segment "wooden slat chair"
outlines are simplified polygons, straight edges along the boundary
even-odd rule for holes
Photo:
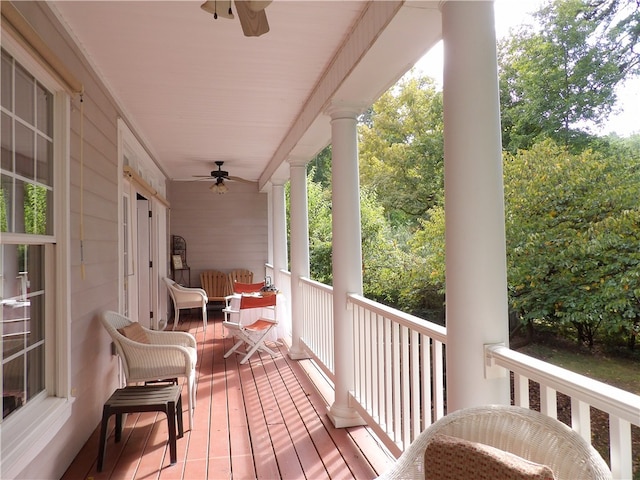
[[[202,271],[200,275],[202,289],[204,289],[208,297],[208,302],[220,302],[224,305],[226,305],[226,298],[230,293],[228,275],[218,270]]]
[[[235,269],[228,273],[229,293],[230,294],[235,291],[233,286],[236,282],[246,284],[253,284],[253,272],[247,269]]]

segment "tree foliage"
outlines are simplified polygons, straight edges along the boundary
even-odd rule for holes
[[[576,155],[548,140],[516,155],[506,155],[504,165],[508,266],[511,306],[524,322],[548,321],[559,331],[574,335],[577,340],[592,347],[597,333],[633,341],[640,311],[640,207],[637,201],[640,191],[640,166],[626,157],[603,157],[588,150]]]
[[[640,0],[586,0],[587,8],[578,12],[577,16],[600,25],[598,31],[603,45],[610,51],[614,52],[618,66],[621,72],[625,74],[637,75],[640,71]]]
[[[399,82],[397,87],[384,93],[375,104],[367,116],[367,121],[360,124],[360,183],[374,192],[384,208],[386,215],[394,226],[417,225],[417,219],[424,217],[430,208],[443,202],[443,144],[442,93],[437,91],[433,80],[427,77],[407,77]]]
[[[598,23],[587,13],[594,11],[585,0],[552,0],[535,14],[541,28],[525,27],[499,45],[499,55],[501,102],[503,130],[503,146],[513,154],[520,148],[527,148],[539,139],[550,138],[577,151],[586,147],[592,138],[587,126],[601,124],[611,112],[616,102],[615,86],[625,78],[627,71],[619,67],[620,53],[610,49],[611,37],[602,35]]]
[[[360,194],[361,225],[363,292],[368,298],[390,305],[396,305],[402,280],[401,275],[406,263],[404,254],[394,241],[393,234],[384,215],[384,211],[374,194],[364,187]],[[313,181],[317,176],[313,167],[308,174],[307,182],[311,278],[329,285],[332,285],[332,205],[331,190],[321,182]]]

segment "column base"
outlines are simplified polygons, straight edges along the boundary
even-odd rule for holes
[[[312,358],[310,354],[306,351],[303,349],[298,349],[290,348],[288,352],[288,355],[290,359],[295,360],[299,360],[308,359]]]
[[[328,416],[335,428],[343,428],[366,425],[366,423],[354,408],[337,407],[335,403],[329,408]]]

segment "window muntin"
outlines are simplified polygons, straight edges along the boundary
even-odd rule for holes
[[[46,336],[47,311],[45,307],[47,271],[44,265],[54,265],[45,258],[55,253],[45,245],[56,243],[53,234],[53,94],[41,84],[7,52],[3,48],[1,65],[2,91],[1,97],[2,133],[0,172],[0,230],[3,234],[0,243],[0,321],[2,372],[3,420],[45,391],[47,375],[55,374],[54,365],[48,373],[45,361],[45,346],[55,340]]]
[[[53,235],[52,213],[53,207],[53,95],[10,56],[7,52],[2,50],[2,78],[14,87],[10,93],[6,85],[2,85],[2,151],[0,168],[2,192],[0,210],[4,209],[5,224],[0,223],[0,231],[4,232]]]

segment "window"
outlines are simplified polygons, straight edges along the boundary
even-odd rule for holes
[[[0,316],[3,381],[1,387],[3,403],[3,420],[45,391],[46,372],[45,368],[46,320],[45,298],[47,289],[45,279],[45,245],[54,243],[53,230],[53,94],[42,85],[7,52],[2,49],[1,126],[0,205],[0,231],[2,235],[0,250],[1,279],[0,298],[2,309]]]

